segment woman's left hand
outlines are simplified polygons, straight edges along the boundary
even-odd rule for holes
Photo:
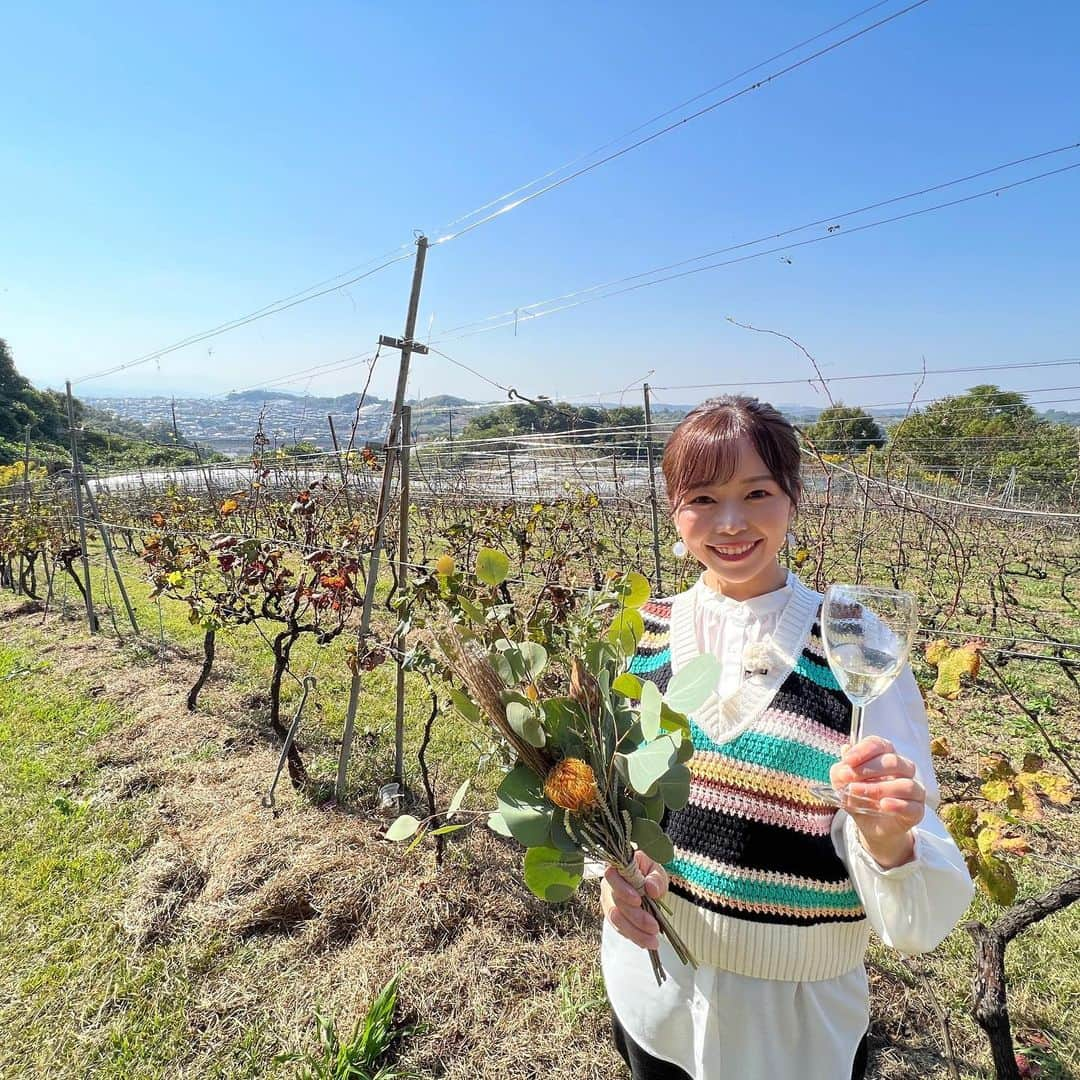
[[[914,764],[897,752],[891,742],[879,736],[870,736],[849,747],[830,771],[830,781],[837,790],[849,785],[847,791],[852,801],[845,806],[859,829],[863,845],[881,866],[891,868],[909,862],[914,856],[914,837],[911,830],[923,819],[926,807],[926,791],[916,777]]]

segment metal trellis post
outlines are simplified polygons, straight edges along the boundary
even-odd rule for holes
[[[93,518],[104,545],[106,553],[123,600],[132,629],[137,637],[140,633],[140,629],[135,614],[116,560],[109,530],[102,520],[93,491],[85,475],[81,475],[82,482]]]

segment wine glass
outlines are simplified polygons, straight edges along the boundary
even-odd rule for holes
[[[831,670],[844,693],[852,703],[850,742],[853,746],[862,736],[862,720],[865,707],[888,688],[905,666],[918,625],[918,615],[914,595],[903,591],[848,584],[833,584],[827,590],[823,601],[820,622],[825,653]],[[846,788],[836,791],[830,784],[812,785],[814,795],[826,802],[862,813],[872,813],[876,802],[849,795]]]

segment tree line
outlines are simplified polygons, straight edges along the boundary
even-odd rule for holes
[[[8,343],[0,337],[0,467],[23,461],[29,439],[30,460],[52,471],[70,467],[70,438],[66,396],[55,391],[37,389],[17,370]],[[134,421],[118,419],[75,398],[73,402],[74,421],[79,434],[80,457],[86,464],[128,467],[163,467],[195,464],[199,460],[196,448],[164,426],[152,429]]]

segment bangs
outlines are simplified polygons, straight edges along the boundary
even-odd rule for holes
[[[746,432],[726,423],[724,427],[736,429],[725,431],[711,431],[700,428],[688,433],[677,449],[672,469],[668,469],[665,454],[664,471],[673,507],[689,490],[715,483],[724,485],[735,475],[740,455],[740,441]]]
[[[689,413],[673,432],[664,451],[662,465],[670,506],[674,512],[688,490],[712,484],[727,484],[736,473],[740,455],[740,440],[745,438],[754,448],[775,482],[797,506],[801,492],[800,469],[801,454],[796,433],[788,421],[770,405],[745,397],[725,397],[709,400]]]

